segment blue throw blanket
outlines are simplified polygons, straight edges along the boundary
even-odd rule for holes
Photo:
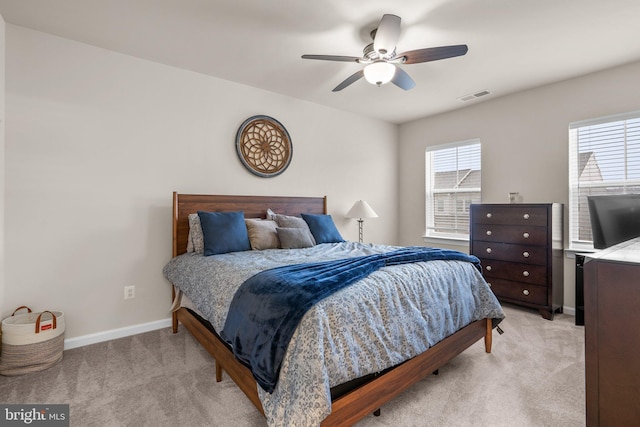
[[[222,338],[231,345],[235,356],[243,363],[250,368],[258,384],[266,391],[272,393],[276,385],[282,361],[291,337],[304,315],[314,304],[385,266],[434,260],[457,260],[469,262],[480,268],[479,260],[475,257],[456,251],[423,247],[409,247],[386,253],[324,262],[290,265],[263,271],[246,280],[234,295],[224,327],[221,333]]]

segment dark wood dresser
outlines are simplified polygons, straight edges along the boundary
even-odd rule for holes
[[[470,252],[481,260],[484,276],[499,300],[537,309],[545,319],[552,320],[555,312],[561,312],[563,304],[563,204],[471,204],[470,243]]]
[[[584,265],[585,364],[586,372],[586,422],[587,427],[602,426],[628,427],[640,425],[640,237],[587,256]]]

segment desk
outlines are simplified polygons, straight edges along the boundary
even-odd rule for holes
[[[584,268],[585,359],[586,377],[586,414],[587,426],[611,426],[620,427],[640,425],[640,237],[612,247],[586,257]]]

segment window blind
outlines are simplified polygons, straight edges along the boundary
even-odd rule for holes
[[[469,238],[469,204],[481,202],[481,145],[479,140],[474,140],[434,147],[430,147],[426,152],[426,235],[432,237],[446,237]]]
[[[572,123],[569,127],[569,177],[570,197],[569,201],[570,243],[573,248],[592,248],[591,226],[586,196],[636,193],[640,193],[640,111],[619,115]]]

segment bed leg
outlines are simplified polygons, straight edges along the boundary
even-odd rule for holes
[[[381,414],[381,409],[379,408],[373,412],[373,414],[375,417],[379,417]]]
[[[217,382],[221,382],[222,380],[222,368],[216,359],[215,363],[216,381]]]
[[[173,286],[171,286],[172,296],[172,312],[171,310],[172,318],[172,331],[174,334],[178,332],[178,317],[177,310],[174,310],[173,304],[175,304],[176,292],[176,288]]]
[[[176,312],[173,312],[172,315],[172,331],[173,333],[177,333],[178,331],[178,316]]]
[[[484,338],[485,348],[486,353],[491,353],[492,341],[492,319],[488,318],[486,320],[486,333]]]

